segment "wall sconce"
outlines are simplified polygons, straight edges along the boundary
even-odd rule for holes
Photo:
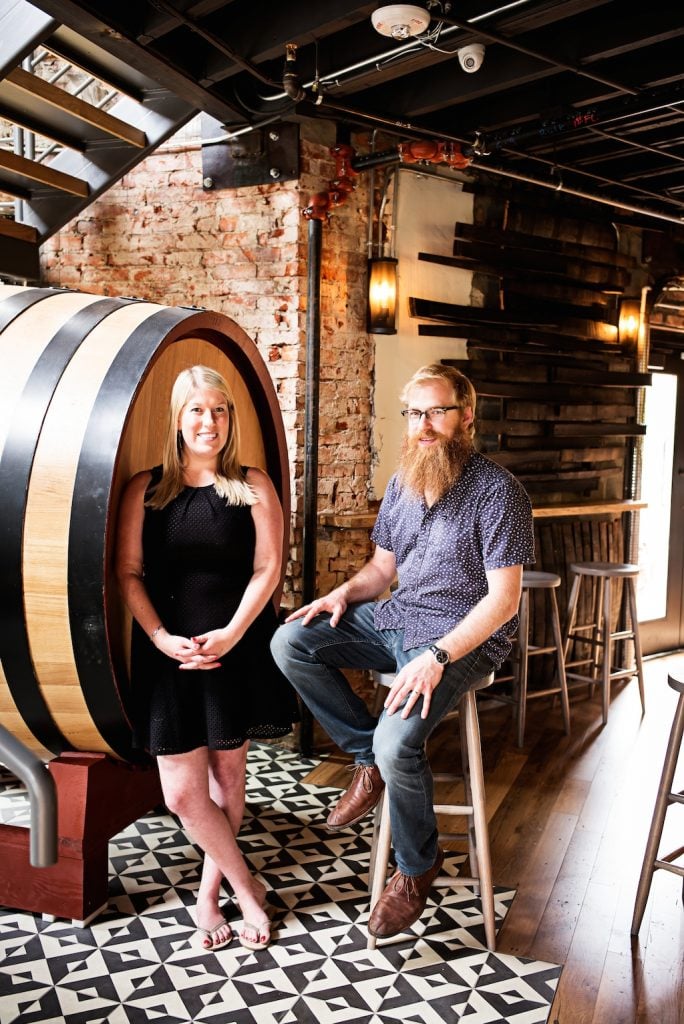
[[[368,265],[368,305],[367,328],[369,333],[392,334],[397,333],[395,326],[397,290],[397,267],[398,261],[395,257],[369,258]]]
[[[639,299],[627,298],[621,300],[619,305],[618,336],[619,343],[626,348],[636,350],[639,339],[641,304]]]

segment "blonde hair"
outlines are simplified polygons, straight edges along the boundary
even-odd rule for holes
[[[465,430],[472,439],[475,432],[475,415],[477,398],[475,390],[471,382],[465,375],[455,368],[441,363],[434,363],[422,367],[416,371],[404,387],[399,397],[403,403],[407,403],[409,393],[415,387],[437,381],[446,382],[454,392],[454,403],[462,407],[471,407],[473,414],[473,420]]]
[[[223,396],[230,412],[226,444],[220,453],[214,486],[218,495],[226,499],[227,505],[252,505],[257,503],[257,496],[247,482],[239,462],[240,437],[233,399],[228,384],[220,373],[206,366],[195,365],[180,372],[173,385],[168,411],[166,435],[164,440],[162,477],[145,504],[152,508],[161,509],[171,502],[184,488],[182,457],[183,451],[182,437],[178,428],[179,416],[195,390],[215,390]]]

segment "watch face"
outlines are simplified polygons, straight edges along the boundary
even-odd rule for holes
[[[449,660],[448,652],[440,648],[435,645],[431,645],[430,649],[438,663],[443,665],[448,664]]]

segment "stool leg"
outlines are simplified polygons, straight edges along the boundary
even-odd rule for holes
[[[607,724],[610,700],[612,654],[611,635],[611,617],[612,613],[611,600],[611,578],[606,578],[603,582],[603,594],[601,623],[602,623],[603,656],[602,675],[602,717],[603,725]]]
[[[558,681],[561,693],[561,703],[565,734],[570,735],[570,713],[568,692],[560,624],[558,609],[555,592],[552,588],[548,593],[551,601],[552,625],[553,636],[556,649],[556,658]]]
[[[460,737],[460,744],[465,806],[473,808],[473,797],[470,774],[467,723],[467,718],[465,711],[461,709],[458,714]],[[467,833],[470,873],[473,879],[479,880],[479,870],[476,841],[472,824],[472,814],[468,814]]]
[[[575,623],[581,578],[580,574],[576,574],[573,579],[568,603],[567,616],[565,630],[564,659],[567,663],[570,646],[572,640],[571,633]]]
[[[637,935],[640,927],[649,893],[665,818],[684,731],[684,695],[680,695],[677,706],[669,740],[652,820],[638,885],[631,928],[631,935]]]
[[[599,663],[601,659],[600,651],[602,647],[603,655],[602,680],[607,650],[606,643],[610,643],[609,637],[610,627],[610,616],[608,620],[608,634],[605,628],[606,621],[604,617],[604,596],[606,592],[604,585],[606,581],[602,579],[597,579],[592,584],[594,591],[592,643],[592,669],[591,674],[594,680],[599,680]],[[595,682],[590,685],[590,693],[592,697],[595,690]],[[607,589],[608,604],[610,605],[610,588]]]
[[[372,836],[369,863],[368,891],[370,896],[373,891],[373,887],[376,870],[378,866],[378,845],[381,827],[381,821],[384,804],[384,792],[375,808],[373,818],[373,832]]]
[[[518,657],[516,663],[517,714],[517,746],[522,748],[524,741],[524,734],[526,719],[526,710],[528,674],[529,626],[529,592],[524,588],[521,597],[519,613],[519,630]]]
[[[381,798],[378,810],[371,853],[370,878],[372,879],[370,905],[371,913],[385,888],[387,869],[391,845],[391,832],[389,808],[389,801],[386,788]],[[368,932],[367,949],[376,949],[376,938]]]
[[[472,789],[473,825],[478,862],[478,874],[480,882],[480,896],[482,907],[487,948],[494,952],[496,945],[496,931],[493,886],[485,804],[484,778],[481,755],[481,743],[474,691],[468,691],[461,700],[461,709],[465,717],[470,781]]]
[[[642,710],[642,714],[645,714],[645,695],[642,656],[639,629],[639,624],[637,616],[635,584],[633,578],[627,578],[625,581],[627,588],[628,601],[633,637],[636,667]]]

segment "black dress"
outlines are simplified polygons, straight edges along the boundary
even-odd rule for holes
[[[133,625],[131,668],[137,745],[155,755],[187,752],[203,746],[218,750],[239,748],[249,738],[273,738],[289,733],[298,714],[295,692],[272,660],[269,643],[278,622],[273,605],[270,601],[234,648],[220,658],[221,668],[202,671],[180,670],[178,663],[159,651],[134,621]],[[162,510],[146,507],[143,530],[144,583],[167,632],[190,637],[228,624],[254,571],[255,531],[250,506],[229,506],[212,485],[197,488],[187,487]],[[161,467],[154,468],[150,488],[161,477]]]

